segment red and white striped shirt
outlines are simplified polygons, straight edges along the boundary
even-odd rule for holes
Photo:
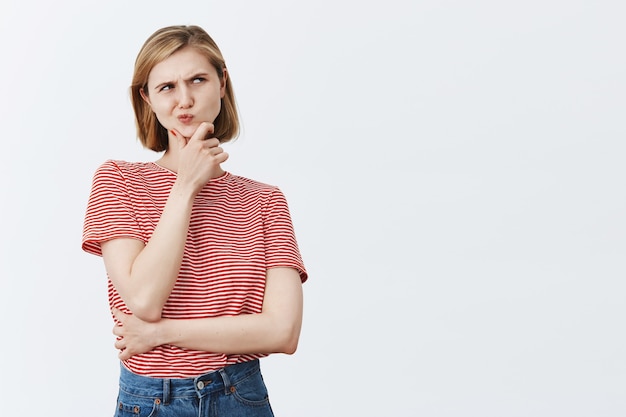
[[[267,269],[275,267],[291,267],[298,270],[303,283],[307,277],[296,240],[286,199],[279,188],[225,172],[221,177],[210,180],[195,198],[182,263],[176,283],[162,311],[164,318],[186,319],[261,313]],[[83,251],[101,256],[100,242],[123,237],[137,239],[147,243],[153,234],[177,174],[151,162],[130,162],[109,160],[100,166],[95,173],[85,216],[82,244]],[[267,356],[263,354],[230,355],[185,349],[165,344],[143,354],[136,355],[125,361],[125,366],[137,374],[167,378],[193,377],[233,364]],[[130,312],[109,279],[108,284],[109,305],[125,312]]]

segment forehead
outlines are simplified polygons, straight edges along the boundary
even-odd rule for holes
[[[195,48],[191,47],[186,47],[176,52],[154,66],[150,72],[148,79],[148,83],[167,81],[172,81],[181,78],[187,78],[200,73],[218,73],[207,57]]]

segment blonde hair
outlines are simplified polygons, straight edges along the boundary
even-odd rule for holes
[[[207,32],[197,26],[178,25],[161,28],[152,34],[144,43],[136,59],[130,92],[132,104],[134,111],[138,138],[145,147],[157,152],[166,151],[168,147],[168,132],[159,122],[148,104],[141,96],[141,91],[147,92],[147,84],[149,75],[154,66],[178,51],[188,46],[192,47],[207,57],[209,61],[216,69],[220,80],[223,80],[226,67],[224,59],[217,45]],[[215,129],[214,134],[222,142],[226,142],[237,137],[239,133],[239,119],[230,74],[226,77],[225,94],[222,99],[220,112],[214,122]]]

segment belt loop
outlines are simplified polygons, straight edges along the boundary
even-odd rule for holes
[[[164,405],[168,405],[170,401],[170,379],[163,379],[163,403]]]
[[[222,378],[224,385],[225,393],[228,394],[230,389],[230,385],[231,385],[229,378],[224,368],[218,370]]]

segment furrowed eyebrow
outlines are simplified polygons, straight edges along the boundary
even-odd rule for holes
[[[201,72],[197,73],[185,80],[188,81],[192,80],[200,77],[207,78],[209,77],[209,73],[204,72]]]
[[[185,79],[185,81],[190,81],[196,78],[202,77],[203,78],[207,78],[209,77],[209,73],[205,72],[199,72]],[[160,83],[153,88],[155,90],[159,90],[161,87],[172,84],[176,84],[176,82],[172,81],[165,81]]]

